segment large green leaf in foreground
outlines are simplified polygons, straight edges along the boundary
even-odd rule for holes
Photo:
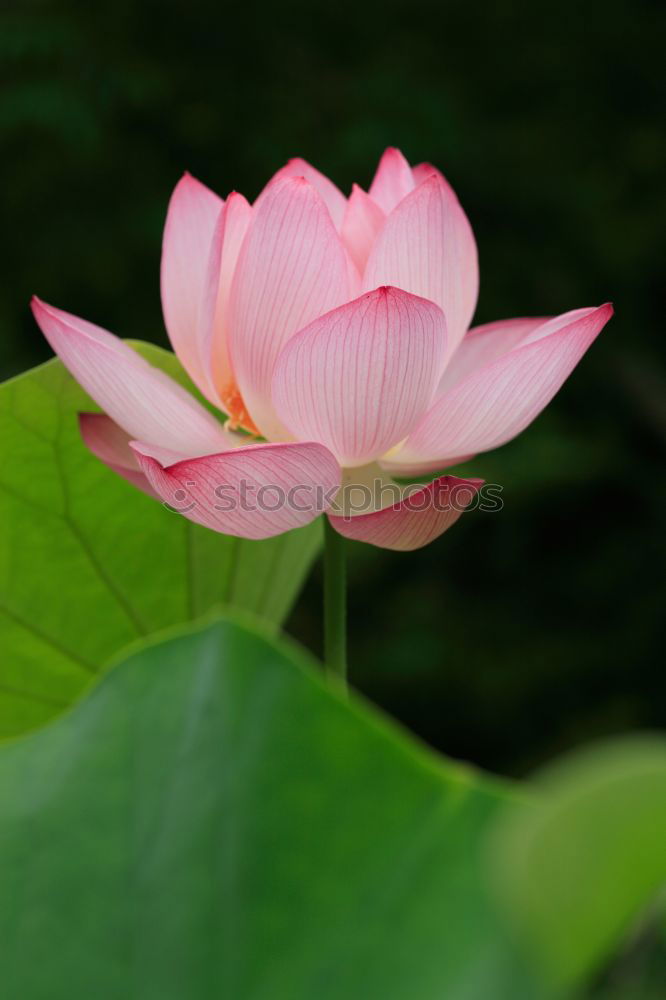
[[[0,748],[0,942],[3,994],[10,1000],[68,1000],[72,998],[178,1000],[529,1000],[533,995],[507,968],[483,889],[479,856],[482,836],[506,794],[499,783],[427,753],[375,714],[329,690],[296,654],[230,622],[220,622],[138,651],[108,673],[85,700],[49,726]]]
[[[657,739],[571,759],[533,792],[510,793],[501,783],[429,753],[355,699],[346,702],[293,650],[227,620],[141,647],[111,670],[78,706],[45,728],[0,747],[0,962],[3,1000],[139,997],[143,1000],[515,1000],[581,1000],[580,983],[611,958],[624,930],[650,899],[664,876],[666,752]],[[617,990],[613,978],[592,995],[598,1000],[646,1000],[662,996],[659,980],[624,975]],[[492,891],[491,863],[506,909],[498,911]]]
[[[0,580],[0,735],[13,734],[39,724],[71,702],[113,653],[138,637],[197,616],[219,602],[246,608],[276,624],[281,621],[290,607],[320,542],[319,524],[266,541],[250,542],[219,535],[193,525],[129,486],[89,454],[78,437],[77,411],[96,409],[57,359],[0,386]],[[187,384],[175,356],[150,345],[136,345],[150,362]]]

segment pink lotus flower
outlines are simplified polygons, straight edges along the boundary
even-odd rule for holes
[[[122,477],[214,530],[250,538],[268,537],[309,522],[326,508],[333,526],[343,535],[393,549],[410,549],[426,544],[452,525],[461,509],[445,501],[462,486],[470,497],[482,481],[440,477],[411,497],[353,513],[331,503],[337,486],[429,473],[503,444],[521,432],[549,402],[611,316],[612,306],[579,309],[554,318],[510,319],[469,330],[478,294],[477,252],[471,226],[451,187],[436,169],[424,163],[412,169],[398,150],[386,150],[367,194],[356,184],[347,200],[333,183],[302,160],[293,160],[272,178],[253,206],[235,191],[224,201],[186,173],[173,192],[165,228],[162,261],[162,300],[166,326],[175,352],[201,393],[230,418],[224,426],[196,399],[109,332],[34,299],[33,313],[55,352],[105,413],[81,415],[82,436],[92,452]],[[264,503],[240,503],[240,492],[257,496],[264,487]],[[290,502],[269,502],[276,495]]]

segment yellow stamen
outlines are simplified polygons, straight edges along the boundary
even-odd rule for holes
[[[227,427],[232,431],[240,427],[252,434],[259,436],[260,432],[250,416],[246,408],[241,394],[235,382],[229,382],[220,393],[220,398],[228,415]]]

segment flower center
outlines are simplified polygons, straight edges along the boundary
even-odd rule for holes
[[[248,412],[239,389],[235,381],[231,380],[219,392],[220,398],[228,415],[227,427],[232,431],[239,427],[254,435],[260,436],[259,431]]]

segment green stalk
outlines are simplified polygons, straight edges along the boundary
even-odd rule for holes
[[[334,530],[327,517],[324,516],[324,657],[326,669],[337,677],[346,684],[347,669],[346,650],[346,558],[344,538]]]

